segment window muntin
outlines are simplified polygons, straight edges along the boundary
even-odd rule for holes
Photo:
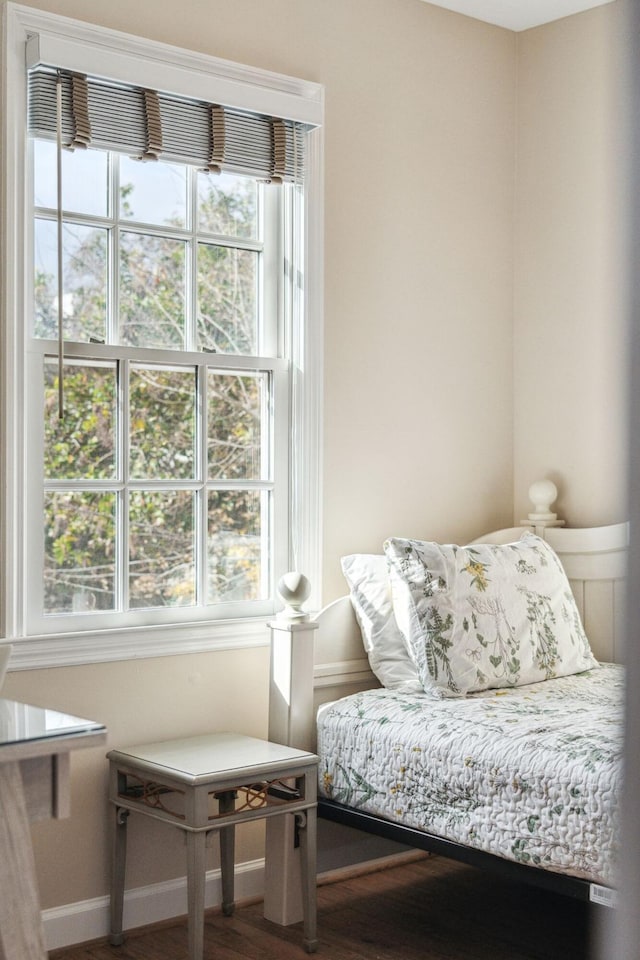
[[[108,170],[104,216],[95,214],[96,202],[83,212],[83,192],[66,176],[64,246],[65,418],[57,420],[58,373],[50,340],[56,335],[57,289],[54,210],[36,201],[50,198],[45,168],[51,157],[34,142],[34,314],[30,369],[40,381],[44,427],[42,451],[32,451],[31,464],[46,466],[42,500],[45,534],[39,538],[45,581],[42,597],[43,617],[31,617],[37,630],[80,628],[99,613],[107,626],[162,621],[167,611],[195,619],[266,612],[271,602],[275,551],[287,551],[286,513],[275,501],[287,496],[285,449],[276,450],[275,416],[286,417],[286,363],[256,354],[277,342],[277,277],[265,277],[263,259],[277,263],[279,204],[264,185],[238,177],[213,178],[174,164],[141,164],[113,154],[101,157],[96,169]],[[168,181],[179,188],[153,212],[150,195]],[[177,200],[185,182],[184,216]]]

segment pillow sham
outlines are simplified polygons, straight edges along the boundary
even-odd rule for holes
[[[419,693],[423,692],[414,663],[409,655],[405,641],[399,629],[394,616],[387,559],[384,555],[356,554],[343,557],[341,562],[343,573],[348,583],[352,605],[362,633],[363,643],[371,669],[383,686],[389,689],[407,693]]]
[[[472,544],[463,547],[395,538],[385,542],[385,553],[389,561],[394,613],[399,627],[405,638],[424,690],[437,697],[463,696],[472,691],[521,685],[581,672],[597,665],[589,646],[567,578],[555,551],[535,534],[526,534],[521,540],[508,544]]]

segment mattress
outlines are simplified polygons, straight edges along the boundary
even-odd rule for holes
[[[318,719],[319,789],[321,796],[513,861],[614,886],[618,848],[619,793],[622,773],[624,676],[620,665],[604,664],[585,673],[508,689],[484,691],[459,699],[436,700],[426,695],[410,695],[382,689],[370,690],[339,700],[320,711]]]

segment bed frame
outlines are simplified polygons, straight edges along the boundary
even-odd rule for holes
[[[269,738],[304,749],[315,750],[315,716],[319,705],[380,684],[370,670],[349,596],[344,596],[329,604],[312,620],[306,620],[298,607],[290,608],[272,627],[272,658]],[[602,661],[624,662],[625,589],[629,532],[627,523],[584,529],[566,529],[555,519],[543,521],[533,513],[530,525],[501,530],[479,538],[476,542],[508,543],[517,539],[526,531],[533,531],[549,542],[560,558],[569,579],[595,657]],[[615,891],[587,881],[516,863],[323,799],[319,800],[319,814],[322,818],[413,847],[435,853],[499,873],[505,876],[583,900],[612,905]],[[295,903],[292,911],[272,909],[270,918],[285,923],[296,921]],[[279,899],[280,908],[291,894],[285,882],[282,892],[272,891],[272,899]],[[290,840],[280,837],[280,857],[291,858]]]

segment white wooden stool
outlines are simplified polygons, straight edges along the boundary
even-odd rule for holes
[[[207,833],[218,830],[220,837],[223,914],[231,915],[234,905],[234,833],[236,824],[286,814],[295,815],[299,831],[302,868],[304,945],[308,952],[316,951],[316,854],[317,758],[314,754],[278,744],[232,733],[219,733],[112,750],[107,755],[110,762],[109,799],[115,810],[111,895],[111,945],[123,943],[123,908],[128,815],[133,812],[164,821],[185,832],[187,845],[187,879],[189,960],[201,960],[203,949],[205,889],[205,846]]]

